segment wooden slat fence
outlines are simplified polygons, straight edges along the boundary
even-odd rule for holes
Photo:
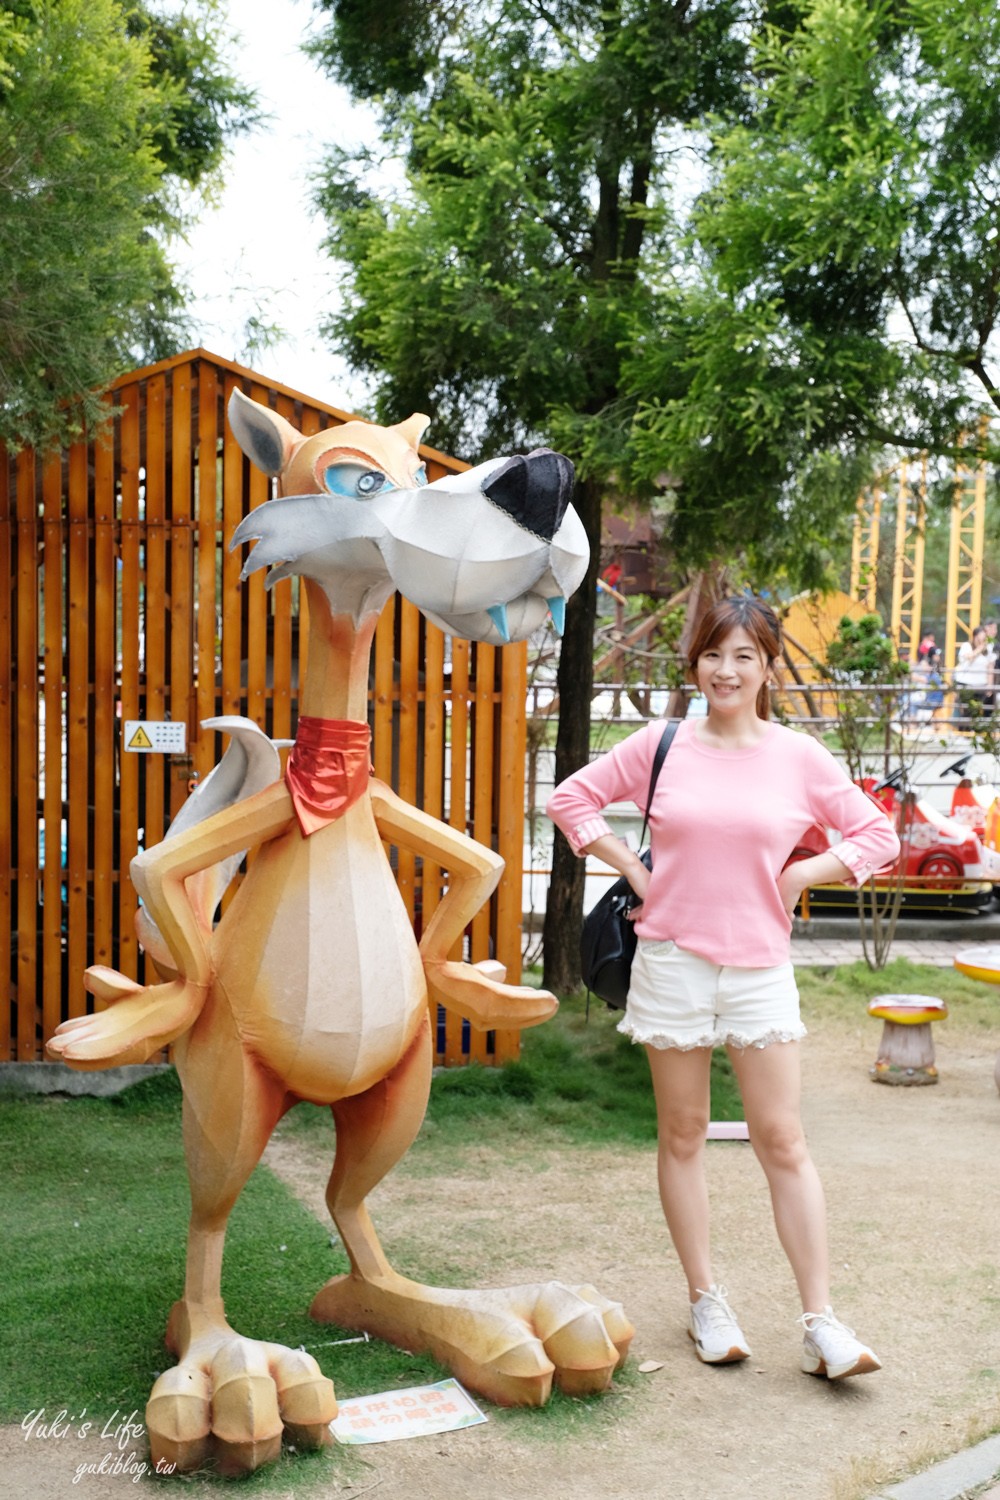
[[[305,629],[297,580],[284,580],[266,595],[261,573],[240,585],[241,557],[228,553],[228,541],[241,516],[270,497],[271,483],[245,460],[225,422],[225,405],[234,386],[268,404],[307,433],[348,419],[338,411],[199,349],[128,376],[108,392],[110,419],[102,433],[61,453],[0,455],[0,564],[11,583],[0,602],[0,894],[0,973],[10,974],[9,1005],[0,1006],[0,1061],[37,1061],[57,1024],[88,1009],[81,973],[91,963],[107,964],[145,983],[146,965],[134,934],[136,898],[126,872],[135,849],[159,841],[196,779],[206,776],[223,751],[223,737],[200,729],[200,721],[220,713],[246,714],[277,739],[294,734]],[[500,851],[507,863],[500,889],[466,934],[464,957],[502,959],[512,983],[519,981],[525,748],[526,651],[450,641],[396,595],[379,621],[372,665],[370,702],[375,770],[409,800]],[[501,1062],[517,1055],[517,1033],[475,1034],[456,1017],[435,1011],[438,1062]],[[405,850],[389,850],[399,886],[418,932],[440,900],[447,873]],[[123,723],[131,719],[184,721],[189,744],[185,755],[141,755],[123,750]],[[424,451],[430,480],[466,466],[428,448]]]

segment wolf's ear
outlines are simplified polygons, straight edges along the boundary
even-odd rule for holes
[[[276,412],[248,398],[238,389],[233,389],[228,405],[228,418],[231,429],[241,449],[260,470],[269,475],[278,475],[286,468],[295,447],[302,439],[302,434]]]
[[[418,448],[423,435],[431,421],[430,417],[418,413],[412,415],[404,421],[395,425],[394,430],[398,432],[414,449]]]

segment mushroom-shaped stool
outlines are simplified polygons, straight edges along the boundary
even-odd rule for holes
[[[871,999],[867,1008],[870,1015],[883,1019],[884,1025],[877,1058],[870,1074],[875,1081],[904,1086],[935,1084],[938,1080],[931,1024],[948,1016],[948,1008],[941,999],[924,995],[904,994],[884,994]]]
[[[1000,984],[1000,944],[983,944],[960,950],[954,958],[955,967],[968,977],[992,984]],[[1000,1051],[998,1051],[995,1066],[994,1077],[998,1091],[1000,1091]]]

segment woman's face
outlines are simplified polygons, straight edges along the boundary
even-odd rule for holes
[[[695,665],[695,676],[698,687],[708,701],[709,709],[727,714],[752,708],[755,712],[759,690],[770,677],[769,664],[752,636],[743,627],[736,627],[713,647],[700,655]]]
[[[987,636],[985,628],[978,628],[973,631],[972,640],[972,645],[977,647],[985,643]]]

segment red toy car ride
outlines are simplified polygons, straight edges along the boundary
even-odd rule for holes
[[[971,792],[971,783],[954,790],[951,814],[940,813],[928,800],[899,792],[904,773],[897,771],[880,781],[870,776],[857,783],[891,820],[903,845],[898,861],[874,874],[876,888],[889,888],[903,873],[903,905],[921,909],[936,908],[977,911],[990,902],[993,882],[1000,881],[1000,852],[985,845],[982,835],[986,816]],[[839,836],[837,831],[817,824],[810,828],[791,856],[791,860],[806,858],[829,849]],[[810,908],[853,905],[857,897],[854,889],[843,884],[813,888],[809,893]]]

